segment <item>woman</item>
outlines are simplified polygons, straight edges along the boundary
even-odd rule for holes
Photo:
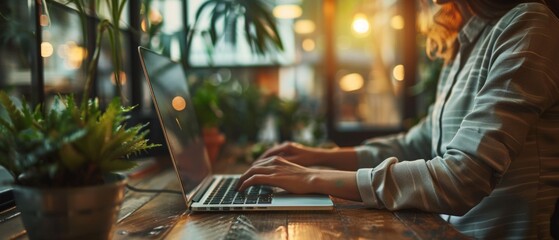
[[[551,238],[550,220],[559,194],[559,21],[549,8],[557,5],[556,1],[551,4],[521,1],[500,0],[434,0],[443,6],[434,19],[436,24],[429,36],[427,50],[431,56],[445,59],[445,65],[439,81],[437,99],[430,109],[427,117],[405,134],[369,140],[361,146],[329,150],[309,148],[291,142],[267,151],[242,177],[239,190],[258,184],[274,185],[295,193],[321,193],[363,202],[369,207],[395,210],[412,208],[441,214],[460,231],[469,236],[488,239],[515,238]],[[322,170],[307,168],[314,165],[328,166],[338,170]]]

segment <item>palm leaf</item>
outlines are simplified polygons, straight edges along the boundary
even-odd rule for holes
[[[254,14],[256,18],[260,20],[260,25],[264,26],[266,30],[267,35],[272,41],[278,49],[283,50],[284,48],[283,44],[281,40],[279,32],[277,28],[276,21],[270,9],[265,6],[264,2],[260,1],[246,1],[246,0],[241,2],[245,4],[245,7],[250,8],[256,10],[246,14]]]

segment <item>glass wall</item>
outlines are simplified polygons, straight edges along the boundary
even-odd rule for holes
[[[25,95],[30,100],[32,95],[31,92],[31,80],[32,70],[35,63],[30,56],[36,54],[35,45],[34,19],[33,17],[34,9],[24,1],[16,0],[5,0],[0,2],[0,88],[14,95]]]
[[[404,44],[402,31],[405,26],[405,22],[401,12],[399,1],[391,1],[377,0],[375,1],[338,1],[336,7],[336,16],[334,41],[337,67],[334,80],[335,92],[335,127],[341,131],[357,129],[385,129],[389,128],[396,129],[401,127],[403,114],[404,86],[403,82],[407,81],[404,71]]]
[[[215,5],[211,4],[202,9],[201,8],[207,0],[191,0],[187,2],[187,23],[191,28],[193,35],[190,51],[188,58],[192,65],[197,66],[205,66],[209,65],[218,66],[244,66],[267,65],[285,65],[294,63],[295,51],[293,43],[294,39],[293,24],[294,19],[303,13],[299,5],[283,4],[283,1],[260,1],[265,7],[274,11],[273,13],[276,18],[276,26],[279,34],[284,43],[282,51],[275,51],[272,46],[265,54],[256,54],[254,50],[255,46],[250,44],[246,32],[247,28],[252,33],[258,30],[252,27],[248,27],[244,24],[249,20],[244,16],[246,11],[255,11],[259,9],[249,9],[257,4],[253,3],[243,3],[244,9],[236,10],[225,10],[229,13],[221,15],[213,13],[216,8],[225,8],[225,5]],[[218,31],[212,32],[211,27],[214,27]],[[214,40],[217,44],[211,44]],[[198,20],[196,18],[199,13]]]
[[[60,3],[50,2],[45,10],[45,14],[41,15],[41,30],[42,34],[41,55],[43,60],[44,84],[44,91],[47,100],[51,100],[55,95],[68,93],[81,94],[85,83],[85,61],[90,54],[87,48],[86,43],[80,22],[80,18],[76,11]],[[47,15],[47,9],[49,14]]]
[[[325,40],[325,55],[323,59],[326,82],[327,125],[329,137],[337,143],[343,145],[356,145],[369,138],[402,131],[409,127],[408,123],[416,115],[415,99],[410,90],[417,80],[417,53],[416,6],[408,1],[394,0],[353,0],[349,1],[325,0],[323,5]]]
[[[123,63],[119,75],[124,99],[131,105],[140,105],[140,121],[155,121],[151,98],[138,60],[137,46],[141,45],[162,53],[183,64],[192,74],[189,80],[193,86],[200,86],[204,82],[224,86],[235,93],[257,89],[261,100],[276,96],[282,103],[283,108],[297,106],[298,123],[292,122],[294,112],[277,113],[272,121],[262,120],[274,129],[266,135],[268,139],[310,141],[314,136],[312,132],[322,128],[327,120],[328,138],[340,143],[354,143],[368,137],[403,130],[408,126],[409,119],[417,115],[417,105],[423,110],[429,101],[415,101],[414,94],[430,88],[414,87],[418,78],[437,78],[436,66],[425,64],[422,43],[415,25],[424,19],[415,12],[418,7],[401,0],[284,0],[262,1],[272,10],[283,45],[283,52],[269,46],[265,54],[255,54],[253,45],[248,43],[241,11],[231,11],[230,18],[213,18],[210,7],[201,12],[197,23],[196,16],[206,0],[128,0],[120,22]],[[98,19],[91,16],[83,26],[76,7],[62,0],[48,1],[48,9],[39,4],[39,21],[35,22],[35,1],[3,0],[0,4],[0,86],[15,93],[24,93],[32,98],[37,91],[43,93],[47,102],[56,93],[75,93],[80,97],[85,80],[86,62],[91,57]],[[115,64],[111,59],[110,38],[105,34],[97,72],[94,93],[106,103],[119,93],[116,87]],[[37,74],[44,75],[44,82],[32,91]],[[226,32],[218,32],[218,38],[212,39],[211,25]],[[286,135],[279,126],[285,122],[293,125]],[[36,24],[40,29],[40,44],[34,44]],[[96,8],[96,15],[107,16],[107,7]],[[37,53],[43,62],[35,63]],[[40,51],[33,49],[34,45],[41,45]],[[222,128],[236,129],[229,125]],[[247,28],[254,34],[255,28]],[[105,1],[84,1],[94,3]]]

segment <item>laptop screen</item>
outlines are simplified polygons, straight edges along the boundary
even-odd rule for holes
[[[139,50],[146,77],[151,90],[151,94],[155,105],[171,157],[187,199],[190,199],[192,192],[210,173],[210,165],[201,135],[201,130],[197,122],[194,108],[191,101],[187,79],[185,72],[180,64],[172,61],[168,58],[152,51],[140,47]]]

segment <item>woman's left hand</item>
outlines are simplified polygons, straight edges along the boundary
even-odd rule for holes
[[[313,181],[316,175],[319,170],[304,167],[291,162],[279,156],[273,156],[267,158],[261,159],[241,176],[238,187],[238,191],[245,191],[249,186],[256,185],[267,185],[279,187],[289,192],[298,194],[311,193],[316,193],[313,188]]]
[[[249,186],[256,185],[266,185],[278,187],[292,193],[299,194],[316,193],[330,195],[346,199],[357,201],[362,201],[357,187],[356,172],[351,171],[325,170],[309,168],[298,165],[285,159],[280,156],[272,156],[260,160],[242,175],[237,186],[239,192],[245,191]]]

